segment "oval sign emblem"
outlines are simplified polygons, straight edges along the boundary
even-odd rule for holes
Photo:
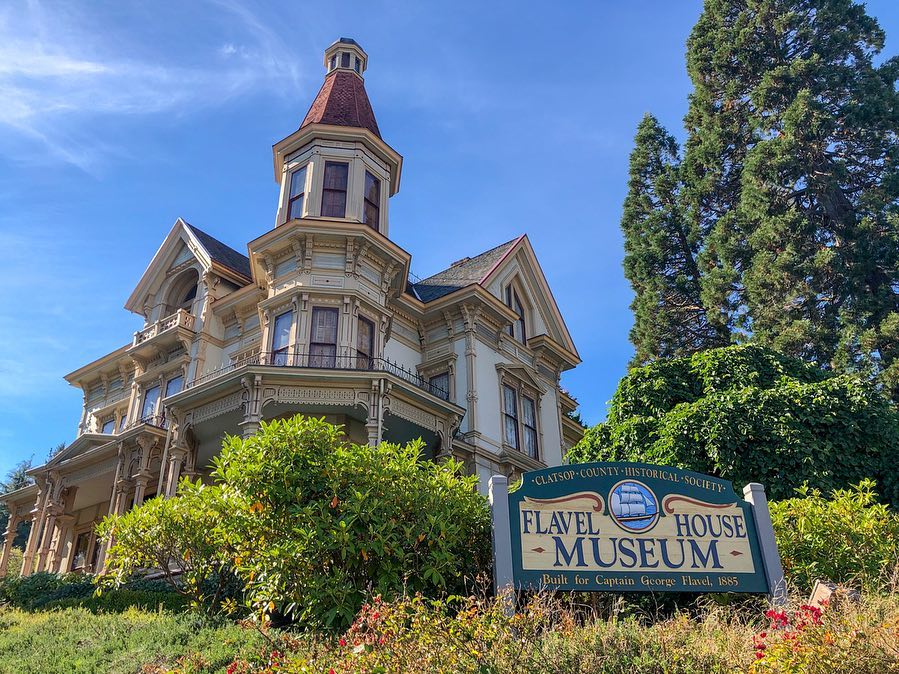
[[[616,484],[610,492],[608,501],[611,515],[617,525],[628,532],[647,532],[657,523],[659,516],[658,500],[653,492],[643,483],[633,480],[626,480]]]

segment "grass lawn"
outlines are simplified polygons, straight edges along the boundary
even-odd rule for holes
[[[227,623],[214,624],[189,614],[174,614],[164,611],[150,612],[132,608],[120,613],[95,613],[79,608],[30,612],[0,606],[0,673],[5,674],[80,674],[153,672],[156,665],[165,668],[175,666],[179,658],[187,656],[192,666],[185,667],[189,671],[222,672],[237,654],[249,654],[261,648],[263,640],[254,630]]]

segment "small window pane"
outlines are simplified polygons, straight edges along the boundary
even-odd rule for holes
[[[536,404],[534,400],[526,396],[522,396],[522,410],[524,433],[524,440],[525,452],[533,458],[538,458],[538,440],[536,414]]]
[[[504,434],[506,444],[511,445],[514,449],[519,449],[518,424],[517,393],[514,389],[506,385],[503,386],[504,409]]]
[[[354,57],[354,68],[357,73],[360,73],[361,63],[359,58],[358,57]]]
[[[104,422],[101,429],[101,433],[106,434],[110,434],[114,433],[115,429],[115,418],[110,418]]]
[[[273,356],[272,361],[273,365],[283,366],[287,365],[287,352],[290,339],[290,335],[292,323],[292,312],[288,311],[276,316],[272,329],[271,348]]]
[[[374,324],[367,319],[360,317],[358,322],[357,341],[357,360],[356,367],[362,369],[370,367],[373,353],[374,329]]]
[[[369,172],[366,172],[365,177],[364,207],[363,218],[363,222],[378,230],[380,217],[380,181]]]
[[[350,55],[347,51],[341,54],[341,67],[346,68],[350,68]]]
[[[167,397],[174,395],[180,392],[182,388],[183,384],[183,376],[179,375],[168,380],[166,384],[166,388],[165,395]]]
[[[431,389],[431,393],[445,400],[449,400],[449,372],[445,372],[434,376],[429,379],[429,384]]]
[[[312,329],[311,333],[309,367],[332,368],[337,367],[336,358],[336,352],[338,321],[338,310],[334,308],[314,307],[312,314]]]
[[[293,172],[291,176],[290,191],[288,205],[288,220],[302,217],[303,212],[304,196],[306,180],[306,166]]]

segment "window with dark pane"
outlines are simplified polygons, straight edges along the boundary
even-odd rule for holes
[[[305,166],[291,173],[290,190],[288,204],[288,214],[287,219],[290,220],[302,217],[303,211],[305,190],[306,178],[306,168]]]
[[[366,318],[360,317],[358,321],[357,336],[357,352],[356,367],[359,369],[367,369],[371,368],[374,346],[374,323]]]
[[[508,328],[508,333],[518,341],[526,345],[527,333],[525,319],[525,309],[517,293],[511,285],[506,287],[506,304],[518,315],[518,319],[513,322]]]
[[[183,376],[179,375],[170,378],[166,383],[165,398],[169,397],[178,393],[183,389]]]
[[[347,52],[343,52],[341,55],[341,67],[346,68],[350,68],[350,54]]]
[[[444,372],[433,376],[429,380],[429,385],[431,393],[445,400],[449,400],[449,372]]]
[[[338,312],[337,308],[314,307],[312,313],[312,325],[310,343],[310,354],[309,363],[310,367],[329,368],[336,367]]]
[[[516,449],[519,449],[518,412],[517,391],[513,388],[507,385],[503,385],[504,442]]]
[[[160,385],[156,385],[145,390],[141,416],[141,420],[146,420],[155,416],[156,412],[156,407],[160,394]]]
[[[79,533],[76,539],[72,561],[70,567],[70,571],[83,571],[87,563],[87,557],[91,536],[91,531]]]
[[[282,366],[288,365],[288,351],[290,340],[290,335],[292,324],[292,311],[287,311],[276,316],[273,323],[271,338],[271,365]]]
[[[526,396],[522,396],[522,420],[524,440],[524,451],[532,458],[538,458],[538,439],[537,424],[536,405],[535,400]]]
[[[376,230],[379,230],[380,212],[380,180],[366,170],[365,177],[364,205],[363,222]]]
[[[348,164],[339,162],[326,162],[325,166],[321,216],[326,217],[345,217],[348,174]]]

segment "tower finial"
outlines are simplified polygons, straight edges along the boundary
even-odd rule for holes
[[[324,51],[324,65],[328,74],[338,70],[348,70],[354,72],[361,77],[366,69],[368,56],[359,44],[351,38],[340,37]]]

